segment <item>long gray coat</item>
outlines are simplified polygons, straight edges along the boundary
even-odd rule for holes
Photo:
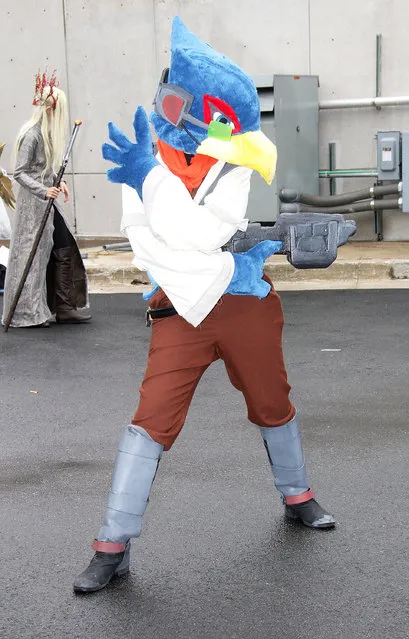
[[[19,148],[14,178],[20,186],[12,226],[10,249],[5,285],[3,315],[3,324],[8,313],[37,232],[47,205],[46,191],[53,183],[54,174],[50,172],[42,179],[41,175],[46,163],[44,146],[39,123],[31,128],[24,137]],[[50,319],[54,310],[53,306],[54,294],[49,277],[47,291],[47,270],[53,246],[53,215],[51,212],[46,225],[12,321],[11,326],[20,327],[38,324]],[[84,307],[87,303],[87,285],[85,269],[75,240],[72,235],[72,307]],[[61,209],[56,200],[55,205],[62,215]]]

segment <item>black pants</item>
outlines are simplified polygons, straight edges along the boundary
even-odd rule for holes
[[[6,273],[6,268],[2,265],[0,263],[0,291],[4,290],[5,277]]]
[[[63,218],[56,207],[54,205],[53,209],[54,213],[54,222],[53,245],[53,249],[56,250],[60,249],[65,248],[71,245],[71,235]]]
[[[53,221],[54,225],[53,240],[53,247],[47,269],[47,298],[49,308],[54,312],[60,306],[64,305],[70,308],[70,293],[72,280],[70,249],[72,242],[72,237],[62,216],[59,212],[57,208],[53,205],[53,212],[54,216]]]

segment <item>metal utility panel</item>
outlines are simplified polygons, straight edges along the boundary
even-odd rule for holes
[[[378,178],[380,181],[393,180],[399,180],[401,173],[401,162],[400,158],[401,154],[401,133],[398,131],[391,131],[385,132],[379,131],[377,134],[377,151],[378,173]]]
[[[402,132],[401,137],[401,153],[402,167],[401,165],[402,173],[402,212],[409,213],[409,132]]]
[[[318,119],[319,110],[318,99],[318,90],[319,84],[317,76],[275,76],[274,88],[275,100],[276,140],[278,152],[277,177],[276,184],[278,193],[281,188],[295,188],[300,191],[315,195],[319,194],[319,164]]]
[[[276,184],[276,179],[271,185],[267,185],[264,179],[255,171],[253,171],[247,213],[248,218],[253,222],[273,222],[277,219],[278,213],[278,208]],[[275,104],[274,93],[274,76],[262,76],[254,79],[257,88],[260,106],[261,131],[276,145],[276,139],[274,109]]]
[[[259,174],[253,173],[248,210],[248,216],[251,221],[268,223],[276,220],[279,214],[280,206],[278,195],[281,188],[292,188],[312,194],[319,194],[318,99],[318,88],[319,84],[317,76],[302,76],[274,75],[254,78],[259,95],[261,115],[261,129],[277,146],[278,158],[276,176],[272,184],[268,186]]]

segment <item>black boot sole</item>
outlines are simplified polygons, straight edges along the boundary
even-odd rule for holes
[[[59,319],[57,316],[56,319],[56,323],[59,324],[77,324],[86,323],[90,322],[92,318],[77,320],[71,319],[73,320],[65,319]]]
[[[129,573],[129,567],[116,571],[104,584],[89,588],[79,587],[74,585],[73,588],[74,592],[84,594],[91,593],[99,591],[103,589],[115,578],[119,578]]]

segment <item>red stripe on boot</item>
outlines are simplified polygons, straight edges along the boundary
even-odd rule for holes
[[[310,499],[314,498],[314,493],[310,488],[309,490],[299,495],[291,496],[287,496],[285,499],[285,503],[288,505],[293,505],[303,503],[310,500]]]
[[[115,554],[125,551],[125,544],[117,542],[110,542],[100,541],[95,539],[93,543],[92,547],[95,551],[108,553]]]

